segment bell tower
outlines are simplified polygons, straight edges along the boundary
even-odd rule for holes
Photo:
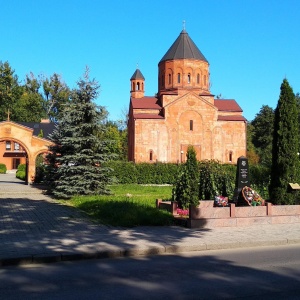
[[[132,98],[143,98],[144,96],[144,87],[145,79],[143,75],[139,69],[137,68],[130,80],[131,82],[131,89],[130,94]]]

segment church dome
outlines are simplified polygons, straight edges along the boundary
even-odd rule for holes
[[[178,37],[163,57],[160,61],[159,63],[170,60],[183,59],[191,59],[200,60],[204,61],[208,63],[208,62],[196,45],[189,36],[187,32],[183,29]]]

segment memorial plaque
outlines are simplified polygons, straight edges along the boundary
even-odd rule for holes
[[[242,156],[238,158],[237,165],[236,179],[235,188],[233,199],[233,201],[236,205],[240,206],[247,205],[241,193],[242,189],[246,186],[250,187],[249,172],[248,164],[248,160],[246,157]]]

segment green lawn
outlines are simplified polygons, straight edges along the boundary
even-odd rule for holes
[[[141,226],[155,226],[174,225],[174,219],[170,213],[156,209],[156,199],[162,199],[167,200],[171,199],[172,190],[172,186],[146,186],[134,184],[128,184],[126,185],[114,185],[110,187],[113,195],[99,196],[78,196],[74,197],[69,201],[71,205],[84,211],[95,220],[100,223],[107,225],[128,227]]]

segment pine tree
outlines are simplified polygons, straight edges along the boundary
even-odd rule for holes
[[[299,183],[299,138],[298,111],[295,96],[291,87],[286,79],[284,79],[281,88],[279,100],[275,110],[273,143],[272,148],[272,164],[270,190],[270,200],[276,204],[295,204],[298,193],[292,193],[288,191],[288,187],[289,183]]]
[[[97,137],[98,133],[105,130],[104,121],[107,115],[106,109],[95,105],[94,101],[98,94],[98,84],[94,80],[90,80],[88,74],[88,69],[85,75],[78,83],[78,88],[72,91],[70,101],[65,104],[62,116],[51,138],[54,144],[49,149],[51,152],[47,158],[49,164],[47,168],[48,170],[47,180],[54,195],[59,198],[69,198],[74,195],[103,194],[108,194],[107,185],[111,183],[110,169],[102,164],[112,158],[108,152],[107,141],[101,140]]]

